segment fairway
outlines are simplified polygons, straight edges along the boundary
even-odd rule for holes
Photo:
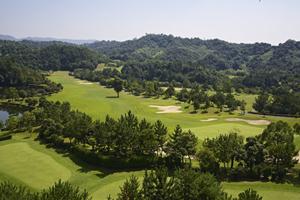
[[[262,196],[264,200],[298,200],[300,197],[300,188],[291,184],[279,184],[268,182],[260,182],[254,181],[256,182],[239,182],[223,183],[224,190],[229,193],[236,197],[240,191],[245,190],[249,188],[251,188],[255,190]]]
[[[23,182],[33,188],[38,189],[42,189],[51,185],[59,179],[63,180],[67,180],[71,177],[71,172],[65,167],[61,165],[54,160],[46,154],[36,151],[30,147],[27,143],[22,142],[16,143],[0,146],[0,153],[1,151],[0,160],[0,166],[1,172],[4,172],[4,175],[10,176]]]
[[[34,191],[38,191],[48,187],[58,180],[60,179],[67,180],[73,184],[87,190],[93,196],[95,200],[104,200],[110,193],[114,197],[119,190],[119,188],[128,177],[133,174],[139,177],[143,177],[144,171],[128,172],[115,172],[90,166],[65,154],[57,153],[53,148],[47,148],[30,138],[27,138],[27,134],[19,133],[12,138],[12,140],[0,142],[0,181],[8,180],[19,184],[26,185]]]
[[[25,185],[36,191],[49,186],[54,181],[61,179],[70,181],[71,183],[86,189],[92,195],[94,200],[105,200],[110,193],[114,198],[119,191],[119,188],[128,177],[133,174],[142,179],[144,172],[142,171],[130,172],[114,172],[100,169],[96,169],[62,154],[57,153],[52,149],[39,144],[38,142],[31,139],[25,139],[23,134],[14,135],[13,140],[0,142],[0,163],[0,181],[5,180],[9,180],[19,184]],[[298,187],[288,184],[281,184],[257,182],[233,182],[231,183],[223,183],[225,191],[233,195],[237,195],[241,191],[250,187],[258,191],[264,198],[264,200],[281,200],[285,199],[292,200],[299,200],[300,190]]]
[[[260,119],[272,121],[284,120],[292,124],[298,120],[294,118],[268,117],[246,114],[248,115],[240,115],[238,112],[234,114],[225,113],[217,114],[211,112],[204,114],[190,114],[190,109],[185,109],[186,105],[173,99],[163,100],[165,99],[146,98],[139,96],[130,95],[122,91],[119,98],[115,98],[116,94],[113,89],[103,87],[96,83],[92,84],[80,84],[80,80],[68,75],[68,72],[54,72],[49,78],[54,81],[63,85],[64,89],[60,92],[49,97],[50,100],[67,101],[71,103],[72,108],[77,109],[88,114],[94,118],[103,120],[107,114],[115,118],[116,118],[130,110],[140,118],[146,118],[150,121],[161,120],[166,124],[170,131],[174,129],[177,124],[179,124],[185,129],[191,129],[201,138],[215,136],[222,132],[222,133],[236,129],[244,136],[252,136],[261,133],[262,129],[266,127],[265,125],[250,125],[245,122],[227,122],[226,119],[236,117],[246,119]],[[152,105],[159,106],[180,106],[182,113],[157,113],[159,110]],[[252,102],[256,95],[239,95],[239,98],[245,97],[246,102]],[[202,121],[209,118],[216,118],[216,121]]]

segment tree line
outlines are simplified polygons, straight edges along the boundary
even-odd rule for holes
[[[262,114],[283,114],[298,117],[300,116],[300,93],[295,93],[290,91],[285,88],[280,87],[270,93],[262,93],[255,99],[255,103],[253,104],[253,108],[257,111]]]
[[[119,92],[123,90],[133,95],[137,96],[142,95],[147,98],[152,97],[159,98],[161,97],[166,98],[170,98],[175,97],[177,100],[191,104],[196,112],[201,108],[206,113],[208,108],[215,106],[222,112],[226,107],[229,112],[232,112],[240,108],[243,114],[245,111],[246,102],[237,100],[232,93],[231,89],[229,87],[226,91],[226,95],[222,90],[218,90],[215,94],[209,96],[207,91],[211,88],[207,85],[192,84],[188,81],[186,81],[178,93],[175,89],[176,84],[175,82],[167,83],[163,83],[156,81],[147,81],[145,82],[134,79],[124,80],[120,72],[115,69],[111,68],[107,68],[102,71],[94,71],[86,69],[78,69],[71,73],[69,73],[77,78],[91,81],[95,82],[99,82],[100,84],[109,88],[113,88],[117,93],[117,96],[119,96]],[[167,88],[165,90],[161,87],[165,86]]]
[[[294,134],[300,134],[299,124],[295,124],[292,128],[287,123],[280,121],[275,123],[271,123],[261,134],[254,137],[249,137],[245,139],[236,132],[232,132],[228,134],[222,134],[215,138],[206,138],[202,144],[199,152],[197,148],[198,140],[194,133],[189,130],[183,130],[178,124],[171,134],[165,125],[159,120],[153,123],[144,119],[140,120],[130,111],[116,119],[107,115],[104,121],[97,120],[93,121],[91,117],[77,110],[71,110],[70,104],[66,102],[50,102],[43,97],[36,101],[27,103],[35,104],[36,108],[30,111],[25,112],[21,117],[12,116],[7,120],[6,129],[11,130],[27,130],[31,132],[37,127],[38,137],[41,141],[45,142],[55,147],[68,149],[82,158],[96,164],[111,164],[103,160],[120,160],[124,159],[130,167],[152,166],[158,163],[163,163],[169,168],[173,168],[186,166],[191,166],[192,160],[198,160],[201,171],[213,173],[220,178],[239,180],[245,180],[245,179],[282,181],[286,179],[287,174],[297,161],[294,158],[297,152],[294,142]],[[140,162],[132,163],[134,159]]]
[[[203,142],[203,148],[199,151],[197,156],[199,161],[200,169],[203,172],[209,172],[219,176],[225,175],[232,180],[243,180],[247,179],[258,180],[263,180],[282,181],[286,180],[287,175],[297,162],[298,161],[294,158],[298,152],[294,143],[294,135],[299,133],[299,126],[297,123],[294,127],[290,127],[286,122],[279,121],[275,123],[272,123],[260,134],[254,137],[248,137],[245,142],[243,137],[234,132],[227,134],[222,134],[215,138],[207,139]]]
[[[168,172],[165,168],[157,168],[157,169],[145,172],[142,184],[140,184],[138,178],[133,175],[120,187],[120,191],[117,195],[116,200],[123,200],[127,199],[134,200],[197,200],[201,199],[216,200],[262,200],[263,198],[254,190],[248,189],[238,194],[238,198],[234,198],[223,190],[221,185],[214,176],[208,173],[200,173],[191,169],[179,169],[172,173]],[[114,200],[110,195],[107,200]]]
[[[48,94],[60,91],[63,85],[52,82],[46,78],[46,75],[39,71],[34,69],[22,66],[13,61],[9,59],[0,57],[0,98],[5,99],[15,99],[28,97]]]
[[[211,174],[203,173],[202,174],[190,169],[181,169],[172,174],[168,172],[165,168],[159,168],[155,170],[146,171],[141,186],[137,177],[133,176],[126,180],[124,184],[120,187],[120,191],[117,195],[116,200],[195,200],[199,199],[220,200],[262,200],[262,197],[254,190],[248,189],[238,194],[238,198],[235,198],[223,191],[221,185]],[[7,200],[77,200],[92,200],[92,198],[86,190],[81,190],[77,187],[72,185],[68,182],[63,182],[60,180],[52,186],[39,192],[32,192],[26,187],[15,185],[10,182],[4,182],[0,183],[0,199]],[[113,198],[109,195],[107,199],[109,200],[113,200]]]

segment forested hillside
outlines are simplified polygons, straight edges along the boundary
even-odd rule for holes
[[[245,44],[239,44],[231,43],[216,39],[212,40],[203,40],[196,38],[189,39],[185,38],[175,37],[171,35],[158,35],[150,34],[140,38],[123,42],[109,41],[104,41],[88,44],[87,46],[100,52],[112,59],[124,61],[125,65],[123,69],[124,73],[131,77],[148,80],[157,79],[163,81],[169,81],[174,80],[182,83],[186,79],[192,82],[205,83],[216,82],[217,76],[223,80],[221,71],[230,75],[239,76],[233,82],[237,85],[242,85],[246,87],[260,87],[266,89],[282,85],[286,85],[293,90],[299,91],[300,79],[300,42],[289,40],[285,43],[274,46],[265,43]]]

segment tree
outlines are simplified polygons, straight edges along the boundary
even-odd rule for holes
[[[80,191],[78,187],[76,187],[72,186],[69,182],[62,182],[60,179],[58,182],[54,183],[55,184],[48,189],[41,192],[39,200],[57,200],[61,199],[76,200],[92,200],[92,198],[88,196],[90,195],[84,190],[85,191]]]
[[[36,120],[36,118],[34,114],[32,112],[26,111],[26,113],[25,111],[20,119],[20,126],[27,129],[30,132],[32,132],[32,129],[35,124]]]
[[[159,168],[151,172],[145,171],[145,175],[144,176],[142,192],[144,200],[159,200],[157,199],[166,200],[172,200],[177,198],[175,198],[174,183],[174,179],[173,177],[169,177],[167,170],[164,168]]]
[[[223,193],[221,186],[218,182],[213,175],[206,173],[198,173],[191,169],[181,169],[175,173],[175,199],[182,200],[192,200],[207,199],[211,200],[216,199],[222,199]]]
[[[258,165],[264,162],[264,159],[265,153],[263,144],[255,137],[248,137],[247,139],[246,137],[246,142],[244,145],[244,151],[245,149],[243,160],[247,168],[249,169],[250,173],[251,175],[253,171],[253,166]]]
[[[13,184],[10,182],[4,182],[0,183],[0,199],[3,200],[39,200],[38,197],[38,195],[34,194],[31,193],[29,189],[22,186],[17,186]]]
[[[238,194],[238,200],[261,200],[263,199],[256,191],[249,188],[250,189],[245,190],[245,191]]]
[[[85,191],[80,191],[78,187],[75,187],[71,185],[71,184],[67,182],[63,182],[59,180],[59,181],[49,188],[44,190],[40,192],[32,193],[28,188],[20,186],[15,185],[9,182],[4,182],[0,183],[0,199],[3,200],[92,200],[89,196],[89,194],[84,190]]]
[[[182,88],[177,94],[176,96],[178,100],[183,102],[187,102],[189,98],[189,93],[187,89],[186,88]]]
[[[219,107],[221,113],[223,110],[223,106],[225,105],[226,101],[226,96],[221,92],[219,90],[216,94],[211,97],[211,98],[213,102],[217,107],[218,109]]]
[[[190,130],[184,133],[179,125],[177,125],[173,133],[170,137],[170,140],[167,144],[167,151],[171,157],[176,158],[174,159],[179,159],[182,165],[184,162],[184,157],[188,155],[190,162],[191,165],[191,156],[195,155],[196,152],[197,138]]]
[[[266,162],[275,168],[273,168],[273,180],[282,180],[286,174],[287,170],[291,168],[295,165],[296,161],[293,157],[297,154],[296,149],[294,142],[294,131],[287,123],[282,121],[278,121],[278,122],[270,124],[263,132],[260,139],[267,151],[267,157]]]
[[[118,99],[119,98],[119,94],[123,89],[123,81],[121,79],[117,78],[115,78],[112,84],[113,89],[114,89],[117,94]]]
[[[255,100],[254,105],[253,103],[253,108],[258,112],[264,114],[266,114],[268,112],[268,108],[270,104],[270,98],[268,94],[262,93],[264,94],[260,94]]]
[[[300,135],[300,124],[296,123],[296,125],[295,123],[293,127],[295,134]]]
[[[165,93],[166,98],[169,98],[175,95],[175,89],[173,85],[174,84],[170,84],[166,90]]]
[[[11,114],[6,122],[6,128],[11,131],[12,131],[18,128],[19,122],[19,118],[16,116],[12,115]]]
[[[0,123],[0,131],[4,128],[4,124],[1,120]]]
[[[206,148],[204,148],[200,150],[197,155],[197,159],[198,159],[201,172],[205,172],[215,174],[217,174],[219,169],[219,164],[217,159],[212,151]]]
[[[240,100],[240,106],[241,114],[243,114],[243,116],[246,112],[246,103],[243,99],[241,102]]]
[[[122,187],[120,187],[120,194],[119,192],[117,196],[118,196],[116,200],[140,200],[141,198],[141,193],[139,187],[140,187],[139,182],[137,178],[138,177],[132,176],[130,178],[126,180]]]
[[[165,126],[164,125],[160,120],[157,120],[154,125],[154,132],[156,139],[158,143],[159,150],[161,154],[160,153],[161,157],[164,149],[164,146],[166,142],[166,138],[168,133],[167,127]]]
[[[241,155],[243,141],[243,137],[234,132],[227,134],[222,134],[215,138],[211,139],[206,139],[203,144],[203,146],[211,150],[214,154],[218,160],[218,161],[223,163],[224,168],[226,169],[226,164],[231,163],[230,167],[233,168],[234,161]]]

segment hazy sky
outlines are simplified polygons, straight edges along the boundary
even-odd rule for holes
[[[234,42],[267,42],[275,44],[291,39],[300,40],[300,0],[256,0],[0,0],[0,34],[9,34],[18,37],[34,36],[45,37],[52,37],[76,39],[121,40],[131,39],[136,37],[140,37],[146,33],[158,33],[171,34],[176,36],[191,37],[198,37],[204,39],[217,38]]]

